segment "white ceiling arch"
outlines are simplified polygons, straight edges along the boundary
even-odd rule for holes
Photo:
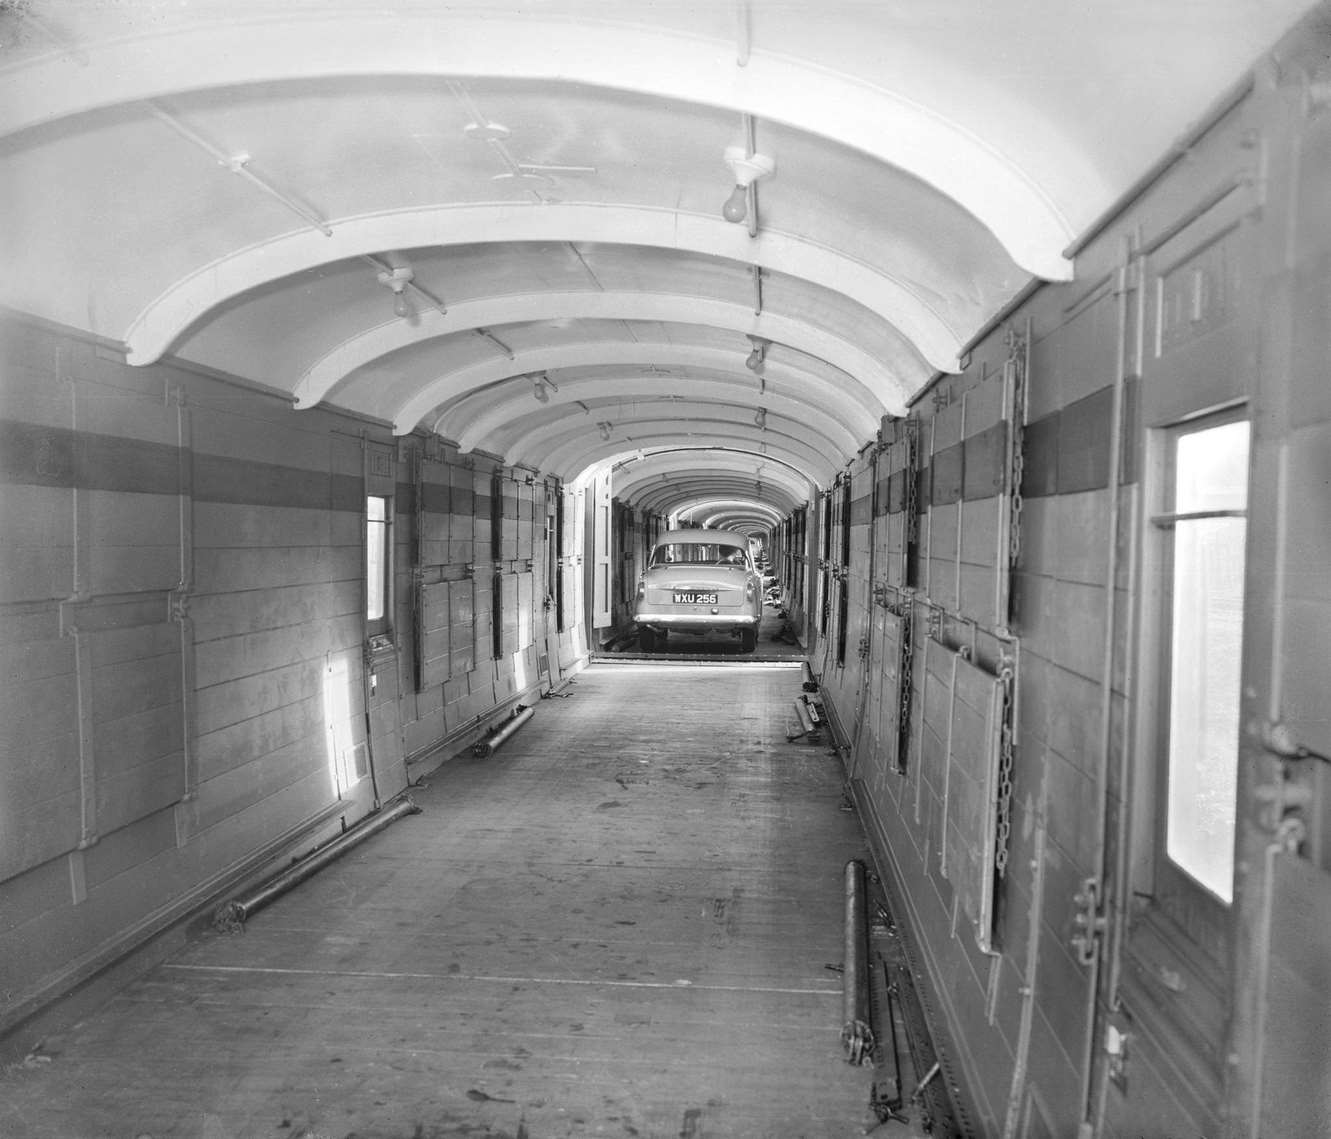
[[[727,471],[726,467],[706,466],[698,470],[665,472],[628,484],[615,480],[615,495],[637,506],[650,506],[660,512],[668,503],[679,502],[688,496],[709,496],[724,495],[746,500],[760,500],[784,512],[790,511],[806,499],[809,492],[770,471],[760,480],[753,478],[752,472]]]
[[[634,504],[641,509],[660,515],[673,515],[686,514],[702,503],[713,501],[719,495],[741,502],[773,508],[784,518],[800,505],[802,500],[791,500],[785,492],[766,484],[720,479],[711,482],[701,479],[691,479],[668,485],[641,496]]]
[[[754,454],[736,448],[710,446],[697,443],[637,457],[635,452],[619,452],[620,465],[614,469],[615,495],[631,505],[650,506],[659,513],[666,512],[667,504],[683,495],[696,493],[740,497],[770,502],[787,512],[816,494],[818,486],[803,470],[775,456]]]
[[[830,463],[835,470],[848,462],[852,453],[839,452],[830,440],[800,421],[768,416],[760,426],[747,410],[716,403],[675,407],[663,401],[655,401],[637,406],[624,406],[617,421],[594,409],[590,416],[566,417],[532,440],[520,453],[535,463],[555,463],[566,447],[596,436],[609,436],[647,445],[657,432],[715,435],[718,431],[732,433],[735,437],[756,438],[771,452],[788,457],[803,455],[817,458],[820,465]]]
[[[424,307],[411,322],[393,319],[356,334],[314,364],[294,385],[296,407],[317,405],[346,375],[401,347],[480,328],[500,329],[504,324],[562,320],[646,321],[727,329],[795,348],[859,378],[887,404],[898,403],[917,387],[925,371],[922,362],[904,378],[858,346],[833,335],[815,323],[769,310],[756,314],[752,305],[679,295],[591,291],[521,294],[473,300],[450,305],[446,314]]]
[[[1065,250],[1118,201],[1311,4],[1306,0],[1110,0],[1095,6],[1056,0],[744,0],[721,4],[566,0],[25,0],[0,7],[0,304],[104,345],[123,343],[133,365],[174,357],[183,364],[409,432],[431,431],[524,467],[549,460],[562,476],[639,449],[672,489],[649,494],[757,498],[787,510],[806,500],[935,374],[957,367],[957,353],[1036,277],[1067,278]],[[407,257],[447,310],[384,323],[394,301],[375,277]],[[743,225],[719,215],[733,176],[726,150],[753,147],[776,161],[750,197]],[[582,440],[566,421],[565,399],[580,400],[613,438]],[[649,368],[677,393],[670,433],[641,374]],[[748,334],[774,341],[762,380],[742,368]],[[520,376],[545,370],[560,385],[542,414]],[[759,407],[782,451],[760,458]],[[713,430],[690,435],[688,421],[711,418]],[[747,480],[760,461],[783,473]]]
[[[558,391],[548,392],[549,403],[538,403],[533,395],[535,381],[525,374],[508,383],[472,394],[451,405],[436,423],[440,433],[455,439],[463,453],[474,450],[520,455],[548,429],[566,417],[583,416],[595,422],[604,416],[592,410],[613,401],[679,400],[681,413],[702,403],[724,403],[744,410],[751,419],[760,407],[773,416],[808,423],[816,432],[829,439],[837,451],[850,455],[877,429],[880,421],[819,376],[807,378],[796,392],[774,384],[761,390],[753,374],[634,374],[618,369],[606,375],[555,374]]]
[[[676,452],[644,453],[640,459],[636,453],[620,454],[621,463],[613,469],[616,494],[629,504],[640,505],[645,501],[660,502],[660,497],[714,487],[713,492],[735,495],[748,499],[754,496],[755,485],[761,481],[766,499],[788,509],[808,500],[818,488],[801,470],[773,458],[720,448],[695,447]]]
[[[699,479],[665,492],[646,496],[634,504],[639,508],[661,516],[688,515],[696,510],[713,509],[709,504],[715,503],[718,496],[724,496],[724,500],[735,504],[732,509],[742,509],[752,513],[760,513],[776,522],[790,514],[800,504],[781,492],[765,486],[759,493],[751,483],[746,487],[741,484],[721,482],[708,485]]]
[[[307,273],[331,262],[421,246],[471,245],[480,240],[493,242],[602,243],[654,246],[745,262],[817,284],[868,308],[893,324],[918,351],[916,359],[904,343],[901,358],[888,362],[903,375],[920,375],[919,358],[938,370],[955,370],[962,332],[949,326],[928,301],[911,288],[849,255],[788,234],[764,230],[756,238],[721,217],[623,205],[606,206],[575,203],[527,204],[506,202],[477,205],[456,204],[336,219],[327,235],[311,227],[287,232],[201,267],[168,287],[134,318],[125,334],[129,364],[153,363],[192,325],[211,311],[278,280]],[[345,371],[335,372],[342,359],[334,358],[314,376],[299,379],[305,389],[300,406],[308,406],[327,393]],[[339,349],[352,367],[359,354],[352,342]]]
[[[502,451],[484,448],[491,453],[503,454],[506,462],[515,463],[520,456],[536,456],[548,453],[558,440],[593,431],[598,422],[627,424],[625,430],[637,437],[648,414],[639,405],[626,412],[616,412],[611,408],[594,409],[584,414],[578,409],[547,421],[517,437]],[[803,414],[775,414],[769,411],[763,418],[763,425],[776,438],[791,437],[819,447],[824,455],[841,463],[848,462],[855,452],[855,446],[843,443],[848,434],[838,430],[835,424],[812,423],[813,409],[804,407]],[[733,405],[670,402],[657,412],[686,428],[710,411],[717,421],[746,426],[758,422],[751,408]]]
[[[783,517],[780,511],[770,505],[752,498],[715,497],[699,500],[692,504],[692,510],[699,511],[717,512],[724,511],[764,517],[770,524],[779,523]]]
[[[767,530],[780,523],[783,517],[782,513],[775,508],[764,503],[742,499],[704,499],[678,509],[696,515],[702,513],[708,526],[724,527],[729,519],[742,524],[755,524]]]
[[[628,447],[652,448],[725,447],[747,451],[759,460],[766,457],[780,460],[802,471],[817,485],[828,485],[842,465],[806,442],[748,425],[721,422],[691,424],[669,419],[633,422],[631,436],[622,429],[611,429],[609,439],[602,438],[594,427],[569,436],[539,458],[539,467],[570,480],[591,465]]]
[[[422,387],[405,403],[382,417],[393,421],[397,434],[408,434],[434,410],[483,386],[516,376],[584,367],[693,367],[745,376],[742,360],[735,350],[662,344],[592,342],[585,344],[567,344],[543,350],[517,354],[513,360],[493,358],[454,372]],[[819,374],[815,371],[774,360],[767,365],[765,376],[769,385],[788,391],[803,391],[806,385],[816,387]],[[843,385],[846,399],[854,400],[877,417],[900,413],[900,408],[882,403],[878,396],[853,377],[846,376]],[[439,430],[447,415],[447,411],[429,424],[432,430]],[[755,383],[750,374],[747,382]]]
[[[1044,124],[1047,156],[1039,174],[1009,158],[1039,112],[1028,106],[1021,122],[1010,125],[1013,146],[1002,146],[930,107],[929,91],[899,91],[882,86],[871,74],[847,74],[753,47],[743,66],[736,66],[735,42],[657,23],[650,4],[625,5],[599,21],[585,7],[575,22],[530,2],[516,15],[485,5],[459,4],[433,9],[325,3],[319,13],[273,5],[238,13],[236,4],[194,4],[196,24],[171,27],[165,20],[141,34],[88,43],[76,72],[62,51],[35,62],[21,85],[0,83],[0,135],[116,104],[149,100],[184,91],[323,76],[384,75],[491,76],[514,80],[558,81],[631,91],[661,99],[725,107],[813,132],[904,170],[965,207],[994,233],[1017,262],[1035,275],[1064,280],[1070,272],[1062,251],[1076,232],[1059,198],[1080,181],[1082,194],[1102,195],[1095,163],[1051,122]],[[977,83],[943,54],[915,75],[933,74],[928,86]],[[990,131],[1004,128],[993,107],[983,119]],[[1001,102],[1001,92],[978,85],[985,103]]]

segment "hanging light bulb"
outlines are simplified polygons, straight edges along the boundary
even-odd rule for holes
[[[378,281],[393,293],[393,311],[400,318],[407,318],[414,315],[414,311],[405,294],[405,290],[414,278],[413,270],[408,266],[397,266],[378,274]]]
[[[765,429],[767,417],[767,410],[760,407],[757,411],[754,420],[755,424],[761,429]]]
[[[753,347],[745,361],[745,366],[750,370],[758,374],[763,372],[765,361],[765,354],[770,342],[759,337],[749,336]]]
[[[740,223],[747,217],[749,206],[749,187],[758,180],[773,173],[775,168],[775,161],[768,156],[760,154],[750,154],[745,147],[732,146],[725,149],[724,159],[734,175],[734,188],[722,207],[722,217],[733,223]]]
[[[737,184],[723,205],[721,213],[725,220],[734,223],[741,223],[747,217],[747,187]]]
[[[559,391],[558,386],[544,372],[530,376],[533,382],[533,395],[541,403],[549,403],[549,390]]]

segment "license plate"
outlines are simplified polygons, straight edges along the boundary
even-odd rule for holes
[[[673,604],[706,604],[713,605],[717,604],[718,596],[717,592],[688,592],[674,591],[673,596]]]

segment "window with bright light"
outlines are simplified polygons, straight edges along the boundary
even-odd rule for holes
[[[391,552],[390,539],[391,499],[383,496],[367,496],[366,517],[366,602],[367,632],[372,635],[385,634],[390,630],[391,586]]]
[[[1250,428],[1245,420],[1210,425],[1190,425],[1172,433],[1167,461],[1168,513],[1154,520],[1168,535],[1168,571],[1167,768],[1165,774],[1164,850],[1169,861],[1223,902],[1231,902],[1235,827],[1247,494]]]

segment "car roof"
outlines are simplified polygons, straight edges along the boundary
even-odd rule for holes
[[[724,542],[747,547],[748,536],[739,532],[717,529],[681,529],[662,533],[656,540],[655,545],[671,543],[719,543]]]

